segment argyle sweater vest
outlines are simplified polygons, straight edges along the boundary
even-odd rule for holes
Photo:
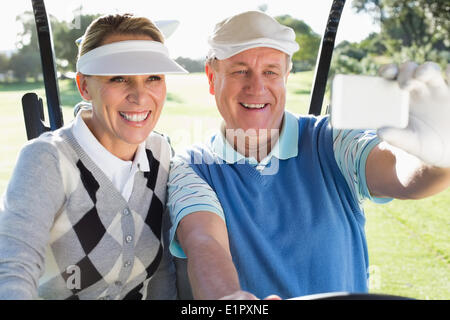
[[[171,261],[161,261],[169,258],[162,244],[162,224],[171,151],[170,145],[163,136],[152,132],[146,142],[146,151],[150,167],[150,172],[139,171],[135,174],[133,190],[130,198],[127,202],[99,167],[90,159],[77,142],[72,133],[70,125],[54,132],[47,133],[27,144],[22,150],[0,208],[0,298],[26,299],[39,297],[47,299],[141,299],[150,298],[169,299],[174,282],[166,276],[152,287],[152,280],[157,272],[170,273],[167,268],[171,267]]]

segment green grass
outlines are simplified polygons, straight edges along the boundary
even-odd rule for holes
[[[378,274],[379,280],[372,292],[382,292],[424,299],[450,299],[450,238],[449,234],[450,226],[450,189],[440,194],[420,201],[404,201],[396,200],[386,205],[376,205],[372,203],[366,203],[366,211],[367,223],[366,228],[369,250],[370,262]]]
[[[386,205],[378,205],[366,203],[366,229],[371,267],[371,292],[399,295],[422,299],[450,299],[450,189],[438,195],[421,201],[402,201],[396,200]],[[175,150],[179,150],[195,142],[203,141],[217,130],[221,120],[215,105],[214,97],[209,94],[206,76],[202,74],[192,74],[179,76],[167,76],[168,93],[165,106],[156,130],[169,135]],[[24,93],[32,91],[44,98],[43,85],[31,83],[21,84],[0,84],[0,193],[4,192],[21,146],[26,142],[26,136],[20,99]],[[287,87],[287,109],[295,113],[302,114],[307,113],[313,72],[291,74]],[[75,84],[70,80],[60,81],[60,93],[65,123],[72,119],[72,106],[80,100]]]

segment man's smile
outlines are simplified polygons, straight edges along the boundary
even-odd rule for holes
[[[262,109],[266,108],[269,104],[268,103],[252,104],[248,103],[244,103],[240,102],[240,105],[247,109]]]

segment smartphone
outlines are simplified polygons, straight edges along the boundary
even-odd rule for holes
[[[387,80],[383,78],[371,76],[351,75],[341,75],[339,74],[334,77],[332,84],[331,93],[330,118],[332,127],[339,129],[377,129],[383,127],[389,127],[404,128],[408,125],[409,113],[409,92],[401,89],[396,81]]]

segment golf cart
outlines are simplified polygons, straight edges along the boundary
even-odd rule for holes
[[[44,109],[43,100],[34,93],[27,93],[22,97],[22,101],[26,130],[28,139],[32,139],[37,137],[44,132],[57,129],[63,126],[64,122],[60,104],[58,82],[54,58],[54,54],[51,30],[48,17],[43,0],[32,0],[33,9],[36,23],[43,73],[47,105],[49,127],[44,122]],[[324,35],[323,35],[315,73],[310,104],[309,113],[315,115],[320,115],[335,41],[337,31],[342,11],[345,4],[345,0],[334,0],[328,18]],[[298,299],[357,299],[368,300],[391,299],[406,299],[401,297],[375,294],[363,294],[333,293],[301,297]]]

